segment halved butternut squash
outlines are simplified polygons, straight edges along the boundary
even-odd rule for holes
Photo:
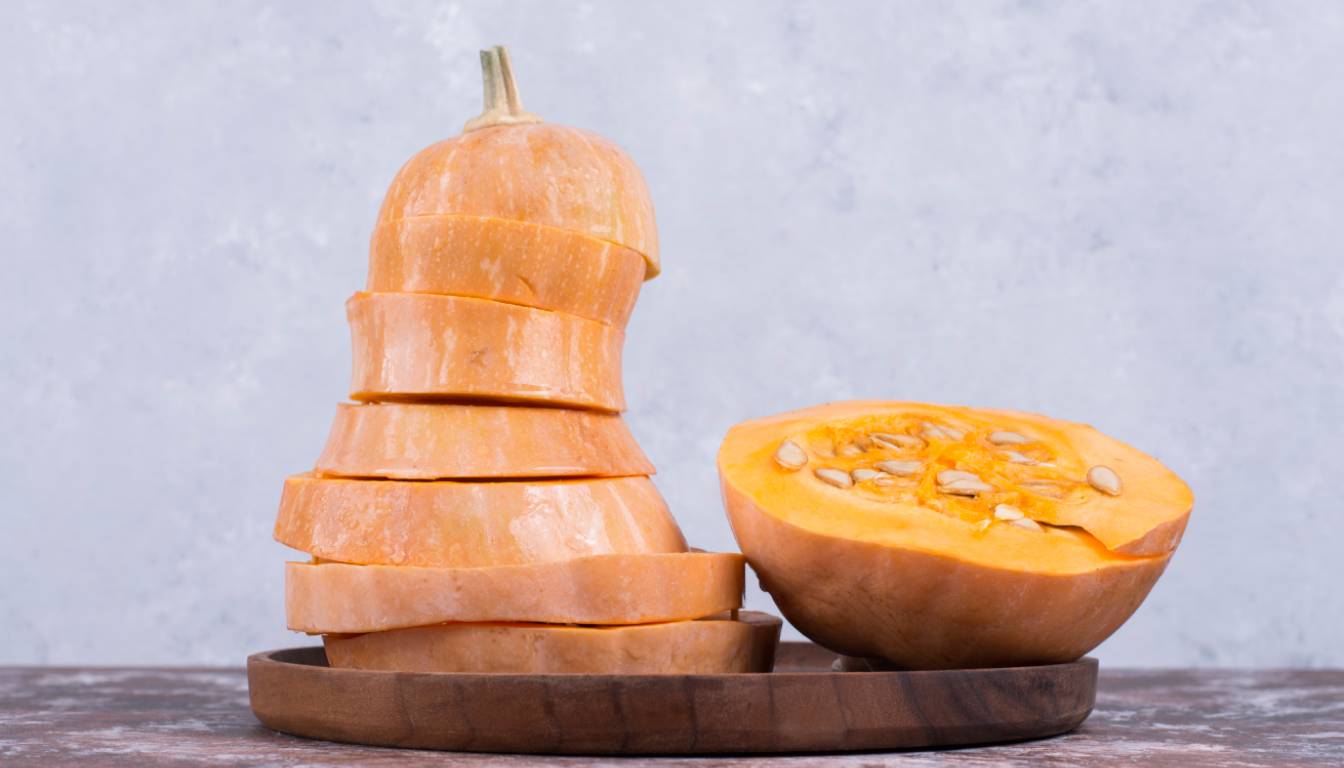
[[[381,223],[373,230],[367,288],[369,292],[425,292],[483,298],[566,313],[623,328],[630,317],[645,275],[645,260],[637,251],[591,236],[537,224],[486,217],[449,214],[400,219]]]
[[[1156,460],[1087,426],[1019,412],[894,402],[853,402],[824,405],[740,424],[729,431],[718,458],[724,500],[737,541],[785,616],[801,631],[832,650],[852,656],[875,657],[910,668],[944,668],[1060,662],[1075,659],[1099,644],[1133,613],[1162,572],[1183,531],[1193,501],[1188,487]]]
[[[340,403],[326,443],[315,470],[324,475],[422,480],[441,479],[634,476],[654,474],[654,468],[618,414],[570,409],[475,404],[373,403],[359,405]]]
[[[735,619],[725,613],[697,620],[626,626],[591,627],[536,624],[456,623],[356,635],[326,635],[324,641],[328,662],[331,667],[389,671],[538,674],[708,674],[770,672],[782,623],[777,617],[743,610]]]
[[[621,377],[621,350],[624,338],[622,329],[571,315],[474,298],[425,294],[357,294],[347,302],[353,349],[352,399],[366,401],[409,399],[465,399],[542,403],[617,412],[625,408]]]
[[[556,562],[474,568],[435,568],[292,562],[286,564],[286,604],[289,629],[311,633],[362,633],[450,622],[520,622],[566,624],[639,624],[695,619],[740,607],[745,573],[741,554],[689,552],[673,554],[624,554],[591,556]]]
[[[647,477],[507,482],[435,482],[339,479],[306,474],[287,478],[274,531],[278,542],[321,558],[349,563],[446,567],[476,567],[560,561],[588,555],[685,552],[686,542],[662,497]]]
[[[579,233],[629,248],[644,256],[649,279],[659,273],[658,243],[652,201],[640,171],[630,158],[608,139],[586,131],[545,123],[522,108],[506,52],[498,47],[481,53],[485,87],[485,113],[466,124],[462,134],[424,149],[405,164],[391,183],[379,215],[378,224],[424,216],[448,214],[478,216],[527,222]]]

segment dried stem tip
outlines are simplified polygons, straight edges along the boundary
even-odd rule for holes
[[[463,128],[464,132],[500,125],[542,122],[540,118],[524,110],[518,93],[507,50],[501,45],[480,52],[484,89],[484,108],[482,114],[468,121]]]

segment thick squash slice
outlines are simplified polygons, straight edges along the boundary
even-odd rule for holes
[[[1087,426],[1016,412],[889,402],[857,402],[826,405],[741,424],[729,431],[718,460],[725,503],[738,543],[787,618],[811,639],[850,656],[875,657],[909,668],[939,668],[1057,662],[1075,659],[1104,640],[1132,614],[1161,574],[1184,529],[1193,499],[1187,486],[1154,459]]]
[[[575,232],[623,246],[644,255],[649,279],[659,273],[658,245],[653,207],[646,184],[634,162],[612,142],[589,132],[542,122],[523,110],[506,54],[501,47],[481,52],[485,84],[485,113],[466,124],[463,135],[434,144],[415,155],[396,175],[382,204],[378,223],[445,214],[479,216],[527,222]]]
[[[573,232],[530,223],[475,216],[439,215],[396,220],[378,224],[372,237],[367,290],[371,292],[424,292],[483,298],[566,313],[623,328],[629,318],[645,275],[645,261],[639,253],[616,244]]]
[[[782,621],[767,614],[743,611],[734,621],[727,613],[699,620],[627,626],[595,627],[524,624],[447,624],[356,635],[326,635],[324,640],[328,662],[332,667],[390,671],[539,674],[567,673],[590,674],[706,674],[770,672]]]
[[[286,563],[286,603],[289,629],[311,633],[362,633],[449,622],[525,622],[567,624],[638,624],[694,619],[741,607],[745,562],[740,554],[690,552],[675,554],[626,554],[583,557],[560,562],[474,568],[434,568],[294,562]]]
[[[427,482],[325,478],[306,473],[286,479],[275,530],[276,541],[324,559],[349,563],[449,567],[475,567],[560,561],[589,555],[686,552],[685,540],[659,492],[646,477],[510,482]]]
[[[621,382],[621,349],[624,337],[622,329],[572,315],[473,298],[424,294],[358,294],[346,302],[353,350],[352,399],[366,401],[405,399],[468,399],[542,403],[620,412],[625,406]]]
[[[633,476],[654,474],[654,468],[619,415],[572,409],[487,405],[402,403],[341,404],[338,409],[324,449],[315,470],[325,475],[423,480],[436,479]]]

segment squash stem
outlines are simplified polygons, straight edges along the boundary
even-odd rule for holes
[[[482,70],[484,102],[482,114],[468,121],[464,127],[464,132],[500,125],[542,122],[540,118],[524,110],[518,91],[507,50],[504,46],[498,45],[480,52]]]

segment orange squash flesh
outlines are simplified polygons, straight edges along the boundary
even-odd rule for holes
[[[366,401],[441,398],[534,402],[611,411],[622,411],[625,405],[621,381],[621,349],[624,337],[621,329],[575,316],[474,298],[425,294],[357,294],[347,302],[353,349],[352,399]]]
[[[414,155],[399,171],[390,186],[380,210],[378,224],[430,215],[468,215],[521,221],[566,230],[620,245],[643,255],[649,279],[659,273],[658,243],[652,202],[639,169],[628,156],[609,140],[587,131],[539,122],[484,127],[435,144]]]
[[[324,475],[422,480],[457,479],[631,476],[653,474],[654,468],[619,415],[582,410],[477,404],[375,403],[357,405],[340,403],[325,446],[315,470]]]
[[[1187,486],[1153,459],[1086,426],[1015,412],[890,402],[856,402],[825,405],[741,424],[729,431],[718,460],[725,505],[739,545],[787,618],[809,637],[843,654],[881,658],[913,669],[1057,662],[1074,659],[1101,643],[1133,613],[1162,572],[1183,531],[1193,501]],[[1106,495],[1085,481],[1090,467],[1109,466],[1123,482],[1118,496]],[[940,482],[948,471],[970,473],[987,487],[967,496]],[[797,468],[797,454],[782,449],[785,440],[804,451],[806,464]],[[998,519],[996,510],[1036,523]],[[873,476],[885,466],[903,473]]]
[[[349,563],[461,568],[551,562],[592,555],[685,552],[686,542],[660,494],[646,477],[517,482],[418,482],[327,478],[305,473],[287,478],[274,531],[278,542],[321,558]]]
[[[356,635],[325,635],[326,656],[331,667],[389,671],[538,674],[709,674],[770,672],[782,622],[769,614],[742,611],[735,620],[724,614],[699,620],[627,626],[596,627],[525,624],[447,624]]]
[[[367,290],[371,292],[423,292],[483,298],[570,314],[623,328],[629,319],[645,275],[645,261],[639,253],[619,245],[582,234],[531,223],[476,216],[436,215],[384,222],[376,227],[372,238]]]
[[[744,574],[741,554],[688,552],[673,554],[624,554],[591,556],[556,562],[474,568],[433,568],[291,562],[286,564],[286,604],[289,629],[310,633],[363,633],[450,622],[525,622],[559,624],[640,624],[694,619],[741,607]]]

